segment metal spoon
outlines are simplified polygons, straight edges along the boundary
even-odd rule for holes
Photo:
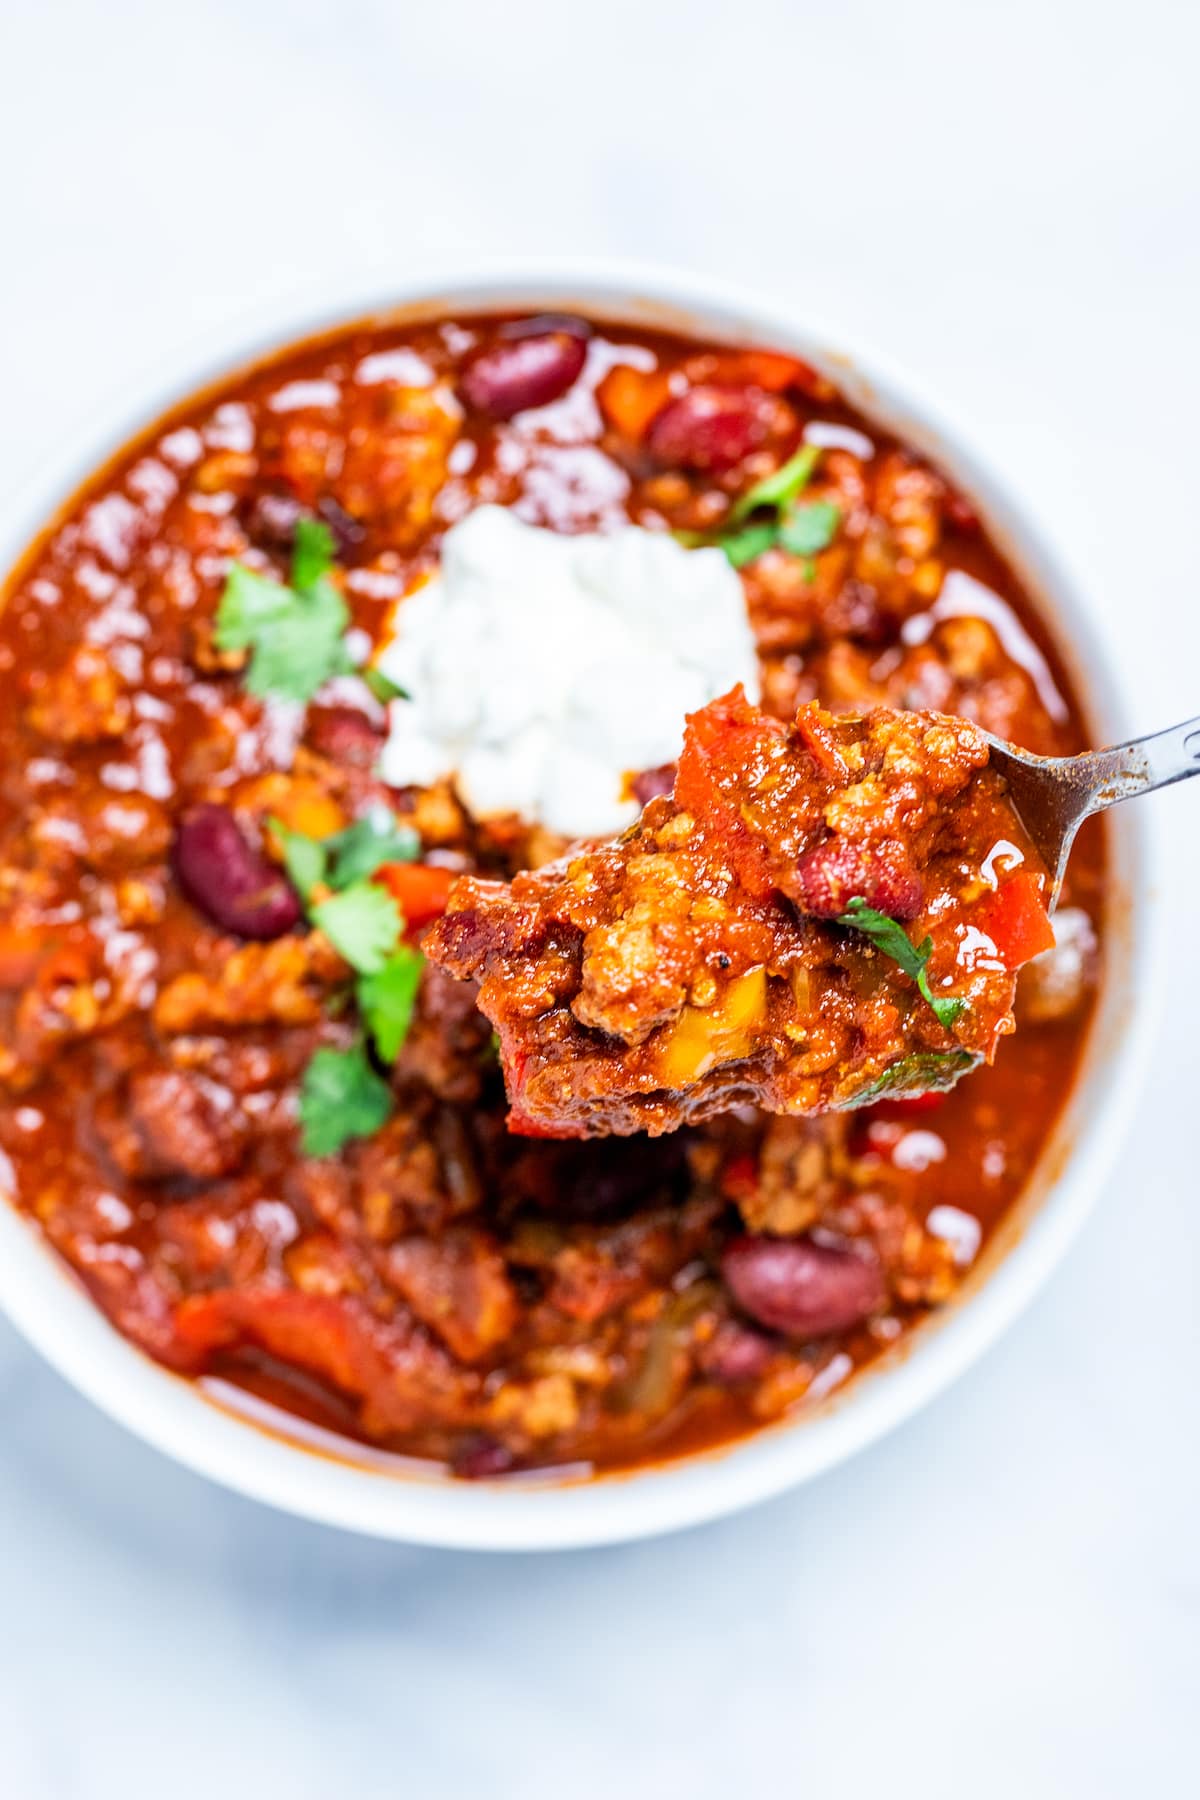
[[[1167,730],[1126,744],[1070,757],[1036,756],[984,733],[991,750],[991,764],[1007,779],[1014,808],[1051,876],[1050,909],[1056,904],[1072,844],[1082,820],[1130,797],[1167,786],[1200,772],[1200,718],[1195,718]]]

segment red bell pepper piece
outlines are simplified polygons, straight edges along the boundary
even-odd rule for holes
[[[405,921],[407,935],[411,935],[445,912],[451,887],[456,877],[455,872],[435,865],[412,862],[386,863],[376,870],[374,879],[386,886],[396,900]]]
[[[719,840],[742,885],[753,895],[763,898],[772,891],[773,884],[766,849],[746,827],[742,814],[741,786],[745,771],[757,757],[765,757],[787,730],[781,722],[765,717],[747,701],[741,685],[689,716],[675,781],[674,794],[678,806],[703,818],[709,839]]]
[[[971,911],[970,921],[993,942],[1001,959],[1011,972],[1054,945],[1054,933],[1042,895],[1042,882],[1032,872],[1021,870],[1013,874],[992,894],[984,896]]]
[[[930,1090],[925,1092],[879,1102],[868,1109],[868,1117],[873,1119],[900,1120],[939,1109],[949,1097],[946,1090]]]

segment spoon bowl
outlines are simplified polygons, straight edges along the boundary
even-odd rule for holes
[[[986,733],[991,763],[1006,779],[1014,807],[1051,877],[1050,910],[1057,902],[1072,844],[1084,819],[1138,794],[1153,791],[1200,773],[1200,718],[1194,718],[1165,731],[1120,745],[1069,757],[1045,757],[1023,751]]]

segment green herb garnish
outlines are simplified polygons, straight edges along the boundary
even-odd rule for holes
[[[720,540],[720,546],[735,569],[740,569],[774,546],[779,536],[777,525],[767,522],[751,524],[743,529],[724,536]]]
[[[301,897],[307,901],[316,885],[323,882],[337,892],[374,874],[380,867],[388,863],[413,861],[420,852],[420,838],[412,828],[399,822],[385,807],[378,807],[340,831],[320,840],[292,830],[276,817],[268,821],[269,829],[283,852],[286,870]]]
[[[368,880],[359,880],[309,908],[310,921],[324,934],[343,957],[361,975],[378,975],[398,945],[403,931],[403,920],[395,899],[385,888]]]
[[[272,817],[268,822],[268,829],[282,851],[286,872],[301,899],[307,902],[314,887],[326,879],[328,857],[324,844],[320,841],[290,829],[279,819]]]
[[[911,1053],[900,1058],[845,1103],[848,1109],[856,1109],[886,1098],[900,1098],[932,1091],[944,1091],[953,1087],[961,1076],[978,1065],[983,1060],[980,1056],[963,1048],[948,1052],[924,1051]]]
[[[410,1029],[425,959],[416,948],[401,946],[377,973],[363,976],[357,984],[357,1001],[365,1023],[380,1058],[389,1065],[395,1061]]]
[[[411,1028],[425,960],[420,951],[402,942],[406,922],[392,893],[370,879],[384,863],[414,860],[421,846],[417,834],[381,807],[322,841],[291,830],[275,818],[268,825],[282,851],[288,875],[304,902],[307,916],[356,972],[354,995],[367,1037],[350,1051],[318,1050],[305,1074],[301,1092],[302,1143],[306,1154],[328,1155],[353,1138],[370,1134],[391,1115],[392,1101],[390,1087],[372,1064],[372,1052],[385,1066],[394,1063]]]
[[[821,453],[820,446],[804,444],[774,472],[749,488],[736,500],[728,515],[728,524],[738,524],[759,508],[769,507],[778,513],[786,509],[806,487],[814,472]]]
[[[837,531],[841,516],[840,508],[831,502],[811,501],[796,506],[781,523],[778,529],[778,541],[784,549],[797,556],[810,557],[828,547]]]
[[[324,841],[323,849],[332,856],[328,878],[330,885],[339,890],[358,880],[371,876],[385,863],[414,861],[420,850],[420,838],[411,827],[398,823],[392,814],[381,806]]]
[[[254,694],[307,702],[328,679],[353,668],[344,637],[351,618],[342,596],[327,577],[332,564],[333,539],[327,526],[317,521],[300,520],[296,529],[290,584],[284,584],[236,564],[230,569],[217,611],[214,641],[219,651],[251,651],[245,686]]]
[[[372,1066],[365,1044],[359,1043],[344,1052],[326,1046],[315,1051],[302,1078],[299,1106],[304,1154],[315,1156],[332,1155],[353,1138],[369,1136],[387,1121],[393,1109],[393,1097],[388,1084]]]
[[[935,996],[929,987],[927,967],[933,948],[932,936],[927,936],[921,946],[915,946],[899,922],[867,905],[861,897],[855,897],[848,902],[847,910],[837,918],[838,923],[861,931],[915,981],[921,993],[943,1026],[949,1028],[965,1009],[966,1002],[960,998]]]
[[[743,493],[730,509],[726,528],[714,539],[734,567],[740,569],[776,545],[797,556],[810,558],[831,543],[841,521],[841,511],[835,504],[823,500],[798,504],[798,497],[810,482],[821,453],[820,446],[804,445],[778,469]],[[770,517],[750,518],[769,511]]]
[[[406,690],[375,666],[364,669],[362,677],[366,685],[375,698],[385,704],[395,698],[409,699],[411,697]]]
[[[290,578],[291,586],[298,592],[307,591],[331,571],[335,561],[333,533],[323,521],[301,518],[297,522],[294,534]]]

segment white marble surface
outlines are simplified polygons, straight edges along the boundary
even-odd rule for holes
[[[611,251],[741,274],[877,341],[919,371],[1052,517],[1058,537],[1119,631],[1144,727],[1198,711],[1200,407],[1200,113],[1194,97],[1200,18],[1186,0],[1025,0],[966,8],[954,1],[695,0],[685,9],[614,0],[585,9],[533,0],[421,8],[377,0],[194,0],[192,5],[9,1],[1,17],[0,208],[4,489],[88,401],[201,326],[330,269],[408,268],[437,250]],[[178,1470],[94,1413],[0,1325],[0,1788],[11,1800],[191,1800],[202,1795],[383,1796],[682,1794],[972,1795],[975,1800],[1194,1792],[1200,1779],[1196,1705],[1198,1599],[1197,1276],[1200,1231],[1194,1131],[1198,794],[1164,797],[1181,948],[1156,1083],[1085,1235],[1048,1292],[998,1350],[922,1418],[848,1467],[751,1515],[655,1545],[534,1560],[439,1555],[355,1540],[273,1515]]]

